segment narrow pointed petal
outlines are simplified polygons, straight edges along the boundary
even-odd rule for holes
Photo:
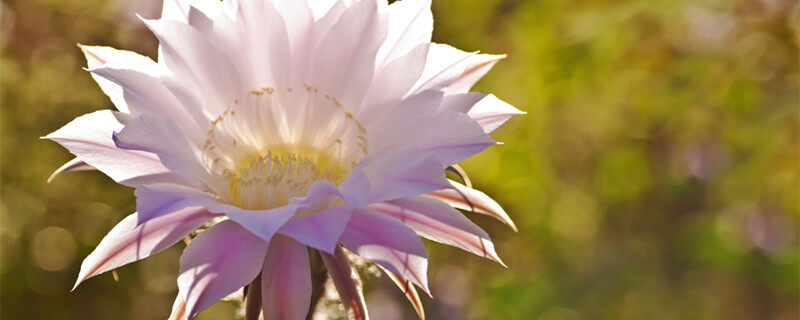
[[[439,190],[426,194],[425,196],[442,201],[458,209],[484,214],[492,217],[506,224],[515,231],[518,231],[517,227],[508,215],[497,202],[481,191],[467,187],[457,182],[450,180],[451,188]]]
[[[443,100],[441,108],[443,110],[466,113],[482,127],[486,133],[490,133],[497,129],[512,117],[516,115],[521,115],[525,113],[505,102],[490,94],[489,95],[476,92],[469,92],[469,93],[446,96]]]
[[[320,252],[321,257],[336,288],[342,303],[348,312],[348,318],[351,320],[368,320],[367,308],[363,294],[362,284],[358,273],[350,262],[341,246],[337,246],[333,254],[329,254],[324,252]]]
[[[455,81],[463,74],[466,65],[470,58],[477,53],[465,52],[445,44],[431,43],[426,61],[425,68],[415,86],[413,92],[422,92],[426,90],[437,90],[444,89]]]
[[[429,44],[421,44],[413,48],[406,54],[389,61],[375,74],[370,88],[365,98],[363,107],[359,112],[359,117],[363,119],[368,119],[373,118],[389,110],[400,103],[420,76],[424,66]]]
[[[375,56],[379,47],[386,35],[386,21],[378,11],[376,1],[359,1],[344,11],[339,19],[331,28],[319,45],[315,58],[310,84],[321,91],[336,97],[346,109],[357,110],[366,93],[374,74]]]
[[[188,320],[196,314],[231,293],[251,282],[261,270],[267,250],[268,243],[252,234],[232,221],[223,221],[202,232],[189,243],[182,255],[180,261],[180,274],[178,278],[179,298],[186,302],[181,309],[178,305],[172,313],[182,315],[176,319]]]
[[[48,135],[43,138],[55,141],[65,147],[79,159],[107,175],[117,182],[129,186],[136,186],[147,183],[184,181],[185,179],[171,172],[163,166],[155,154],[141,151],[121,149],[116,146],[112,138],[114,132],[121,130],[124,126],[117,116],[123,117],[127,116],[107,110],[101,110],[77,118],[63,127]]]
[[[462,213],[443,202],[433,199],[417,196],[371,205],[370,209],[387,215],[400,221],[415,231],[419,235],[431,240],[456,247],[503,264],[496,252],[494,246],[486,232],[466,218]]]
[[[259,320],[261,314],[262,308],[262,304],[261,273],[247,286],[245,301],[245,320]]]
[[[309,310],[312,289],[309,256],[307,248],[294,240],[282,235],[276,235],[272,240],[262,270],[261,283],[264,315],[265,319],[304,320]]]
[[[94,170],[95,168],[87,164],[83,161],[77,158],[74,158],[55,170],[47,180],[48,183],[51,183],[56,177],[62,173],[77,171]]]
[[[384,268],[379,266],[379,267],[398,287],[402,291],[409,301],[412,306],[415,310],[420,320],[425,320],[425,315],[423,306],[419,295],[416,289],[411,282],[389,271]]]
[[[164,85],[159,77],[167,70],[149,58],[132,52],[99,46],[80,46],[86,56],[87,62],[87,69],[103,90],[120,110],[122,105],[127,112],[136,117],[143,113],[157,114],[172,119],[184,130],[194,135],[202,136],[202,130],[188,113],[184,107]]]
[[[450,84],[447,89],[448,92],[459,93],[466,93],[479,80],[500,60],[506,58],[506,55],[475,54],[465,61],[464,69],[460,77]]]
[[[101,273],[112,270],[132,262],[142,259],[166,249],[214,217],[214,215],[201,208],[189,208],[176,211],[143,224],[137,224],[138,218],[138,213],[131,214],[114,227],[101,241],[95,249],[83,262],[75,287],[85,280]]]
[[[422,288],[426,293],[430,293],[427,283],[427,258],[424,246],[418,236],[409,228],[397,220],[386,216],[383,214],[366,210],[362,210],[353,214],[349,223],[342,235],[340,241],[344,247],[365,259],[376,263],[396,274],[403,276]]]
[[[307,246],[327,252],[332,253],[338,243],[339,237],[344,230],[348,222],[353,208],[344,204],[339,206],[331,207],[304,217],[289,220],[279,229],[279,233],[289,236],[295,240]]]

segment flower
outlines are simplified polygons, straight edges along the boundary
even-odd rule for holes
[[[254,0],[208,1],[166,0],[159,20],[142,19],[160,42],[158,62],[131,52],[104,47],[82,46],[91,74],[119,111],[103,110],[81,116],[44,138],[58,142],[77,157],[53,173],[96,168],[121,184],[135,188],[137,211],[115,226],[83,263],[76,286],[85,279],[157,253],[191,234],[196,234],[182,254],[172,319],[187,319],[241,287],[261,288],[259,306],[267,319],[305,319],[312,291],[308,247],[318,250],[343,301],[355,318],[366,317],[361,289],[343,248],[378,265],[415,297],[414,284],[428,293],[426,253],[419,235],[501,262],[488,235],[454,208],[486,213],[514,225],[497,203],[477,190],[446,179],[444,170],[496,143],[488,134],[520,111],[491,95],[468,91],[502,56],[470,53],[430,41],[433,22],[429,0],[406,0],[387,5],[383,0],[341,1]]]

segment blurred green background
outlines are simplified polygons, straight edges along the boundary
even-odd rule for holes
[[[518,234],[488,217],[469,215],[488,231],[509,268],[428,241],[433,299],[423,297],[430,319],[798,319],[798,207],[800,88],[797,36],[800,29],[800,10],[793,0],[572,0],[434,0],[435,40],[467,50],[509,54],[475,89],[493,93],[528,113],[493,134],[506,145],[494,147],[464,163],[476,186],[496,198],[517,222]],[[116,184],[98,172],[70,173],[46,184],[47,175],[72,156],[54,143],[37,139],[80,115],[112,105],[81,66],[85,64],[76,43],[107,45],[155,56],[157,42],[134,17],[134,12],[157,18],[161,1],[61,0],[3,0],[0,26],[2,105],[0,115],[2,175],[0,213],[0,319],[163,319],[168,315],[176,290],[175,280],[182,243],[152,258],[120,269],[117,283],[109,273],[86,282],[74,292],[69,292],[82,260],[113,225],[135,209],[132,190]],[[367,298],[374,320],[412,318],[414,313],[387,279],[367,279]],[[201,315],[200,319],[231,319],[236,305],[222,301]]]

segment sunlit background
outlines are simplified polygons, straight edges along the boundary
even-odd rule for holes
[[[797,40],[800,12],[794,0],[643,0],[623,1],[583,0],[434,0],[435,40],[466,50],[509,54],[475,89],[495,94],[526,112],[493,135],[506,144],[494,147],[464,163],[475,185],[502,203],[520,228],[518,234],[491,218],[467,214],[488,231],[509,268],[452,248],[428,242],[431,286],[435,299],[423,298],[430,319],[798,319],[798,235],[800,83]],[[157,43],[135,16],[158,17],[161,1],[57,0],[3,0],[0,26],[2,109],[0,116],[2,172],[0,214],[0,319],[165,319],[177,290],[175,282],[182,243],[149,259],[119,269],[118,283],[109,273],[90,280],[70,294],[82,260],[110,228],[135,209],[132,190],[116,184],[99,172],[69,173],[47,185],[46,177],[72,155],[54,143],[38,139],[81,114],[113,107],[83,68],[84,62],[76,43],[113,46],[155,56]],[[374,319],[412,319],[415,313],[388,279],[367,277],[367,302]],[[222,301],[200,315],[199,319],[232,319],[236,304]]]

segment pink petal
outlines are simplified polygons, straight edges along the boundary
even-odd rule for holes
[[[188,0],[164,0],[162,10],[161,19],[170,19],[183,22],[187,22],[186,21],[188,15],[189,5]]]
[[[447,185],[444,175],[444,169],[440,162],[434,157],[414,150],[398,151],[386,154],[369,164],[364,171],[368,178],[371,185],[370,202],[377,202],[430,192]]]
[[[286,62],[291,61],[288,35],[286,25],[283,18],[270,1],[240,1],[238,9],[238,19],[237,24],[243,28],[238,36],[243,37],[244,50],[243,54],[244,58],[237,62],[243,64],[240,68],[244,70],[250,69],[253,77],[253,84],[254,88],[266,86],[285,88],[289,82],[291,64]],[[232,38],[233,34],[226,37]]]
[[[462,249],[480,256],[488,258],[503,264],[495,251],[494,246],[486,232],[466,218],[461,212],[438,200],[417,196],[371,205],[370,209],[387,215],[400,221],[425,238]]]
[[[444,189],[425,194],[425,196],[445,202],[455,208],[487,215],[495,218],[508,225],[515,231],[517,231],[517,227],[508,215],[497,202],[481,191],[467,187],[457,182],[450,180],[451,188]]]
[[[300,320],[305,319],[309,309],[312,289],[308,248],[290,238],[277,234],[270,243],[270,247],[263,266],[261,283],[264,315],[264,319],[273,319]]]
[[[238,207],[222,203],[212,195],[199,190],[184,186],[172,184],[153,184],[136,189],[137,207],[141,215],[141,222],[146,221],[169,211],[189,206],[201,206],[214,213],[224,214],[237,223],[265,241],[269,241],[282,225],[292,217],[300,206],[296,205],[289,205],[267,210],[245,210]]]
[[[289,220],[279,229],[279,233],[286,235],[307,246],[317,249],[332,253],[338,243],[339,237],[344,230],[348,222],[353,209],[349,206],[345,205],[338,205],[340,206],[331,207],[304,217]]]
[[[95,168],[87,164],[83,161],[77,158],[74,158],[63,165],[54,171],[47,180],[48,183],[51,183],[56,177],[62,173],[77,171],[91,170],[95,170]]]
[[[372,119],[390,110],[400,103],[420,76],[424,66],[429,44],[420,44],[405,54],[385,63],[385,64],[375,75],[372,81],[371,86],[365,98],[362,110],[359,110],[359,118],[364,119]]]
[[[424,291],[429,293],[427,282],[427,260],[424,246],[418,236],[410,229],[398,221],[382,214],[365,210],[354,213],[340,240],[344,247],[361,257],[376,263],[396,274],[400,275],[421,287]]]
[[[432,43],[428,51],[425,67],[420,78],[415,85],[413,91],[418,92],[422,92],[426,90],[435,90],[444,89],[458,79],[464,71],[468,61],[475,53],[465,52],[445,44]]]
[[[350,262],[341,246],[337,246],[333,254],[329,254],[324,252],[320,252],[321,257],[336,288],[340,297],[341,301],[348,313],[349,320],[365,320],[368,318],[366,305],[363,294],[362,284],[358,273]]]
[[[114,132],[122,129],[124,126],[119,120],[118,116],[126,116],[107,110],[102,110],[81,116],[54,132],[44,137],[60,144],[66,148],[80,160],[104,173],[119,183],[129,186],[137,186],[142,184],[169,181],[185,181],[186,179],[171,172],[163,166],[155,154],[141,151],[121,149],[116,146],[112,138]]]
[[[82,263],[78,279],[73,289],[86,279],[107,271],[112,270],[132,262],[142,259],[166,249],[211,219],[214,215],[201,208],[186,208],[149,221],[143,224],[137,224],[139,218],[137,213],[131,214],[114,227],[101,241],[95,249]]]
[[[202,232],[189,243],[182,255],[180,261],[180,274],[178,278],[179,298],[186,302],[182,309],[177,302],[173,314],[183,315],[177,319],[189,319],[215,302],[251,282],[261,270],[267,250],[268,243],[255,236],[232,221],[223,221]]]
[[[379,47],[386,35],[386,21],[378,11],[376,1],[360,1],[345,10],[339,19],[330,29],[319,45],[313,64],[314,68],[310,80],[310,85],[325,93],[336,97],[346,109],[357,110],[366,93],[374,73],[375,56]]]

